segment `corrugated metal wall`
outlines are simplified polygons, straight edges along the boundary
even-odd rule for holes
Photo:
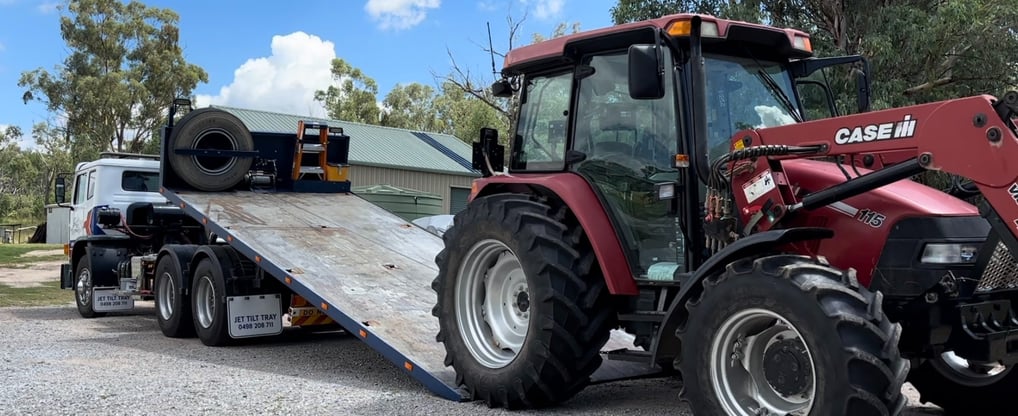
[[[451,190],[452,186],[469,188],[474,177],[434,173],[351,164],[350,167],[349,176],[353,186],[360,186],[385,184],[437,194],[442,196],[443,210],[444,214],[450,212],[450,202],[453,198]]]

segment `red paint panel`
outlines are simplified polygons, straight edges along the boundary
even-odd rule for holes
[[[638,291],[628,262],[614,229],[602,204],[587,181],[578,175],[570,173],[558,174],[515,174],[511,176],[495,176],[475,181],[479,195],[497,193],[506,190],[514,192],[531,192],[533,187],[544,188],[562,200],[570,209],[577,218],[589,238],[607,283],[610,293],[618,295],[637,295]]]
[[[916,157],[930,157],[928,169],[953,173],[972,180],[1006,223],[1013,225],[1012,232],[1018,235],[1018,164],[1018,137],[996,113],[992,105],[996,99],[988,94],[828,119],[739,133],[735,137],[751,136],[755,139],[753,145],[797,145],[826,144],[829,155],[874,154],[885,163],[894,163]],[[885,227],[904,217],[920,215],[977,215],[976,207],[936,190],[908,181],[902,181],[843,201],[853,208],[874,210],[885,217],[885,226],[876,228],[826,207],[793,219],[796,224],[808,224],[812,216],[825,216],[826,224],[837,232],[835,238],[821,244],[820,251],[840,267],[855,267],[859,273],[859,280],[868,284],[871,270],[878,258],[888,231]],[[844,176],[835,164],[798,160],[785,160],[782,164],[794,189],[796,185],[814,191],[845,181]],[[879,137],[882,128],[892,122],[890,137]],[[910,125],[908,134],[898,136],[899,126]]]
[[[782,32],[787,36],[791,43],[795,36],[810,37],[807,33],[794,29],[784,29],[758,24],[717,18],[713,16],[699,14],[674,14],[653,19],[611,26],[559,37],[513,49],[506,54],[503,67],[509,69],[522,64],[539,60],[563,56],[566,45],[579,40],[594,38],[644,27],[658,28],[665,31],[674,20],[689,20],[696,16],[700,16],[703,21],[717,23],[720,38],[726,37],[730,26],[735,25],[763,30]]]
[[[786,221],[786,227],[815,225],[821,223],[835,231],[834,238],[822,241],[816,253],[805,253],[823,255],[834,265],[841,268],[855,268],[860,283],[868,286],[891,229],[895,223],[907,217],[924,216],[963,216],[978,215],[977,207],[932,188],[907,180],[903,180],[813,211],[802,211],[792,214]],[[792,187],[802,187],[800,193],[821,190],[845,181],[845,177],[835,163],[810,160],[789,160],[781,163]],[[865,174],[870,171],[859,169],[860,173]],[[853,172],[850,167],[845,167],[849,172]],[[869,212],[869,219],[863,218]]]

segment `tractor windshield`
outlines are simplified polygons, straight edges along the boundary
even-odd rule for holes
[[[800,115],[795,107],[791,81],[786,69],[779,63],[732,56],[705,53],[706,102],[708,127],[707,131],[708,159],[712,160],[728,151],[731,137],[740,129],[771,127],[794,123]]]

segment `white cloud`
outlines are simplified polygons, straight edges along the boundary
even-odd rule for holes
[[[0,43],[0,52],[3,52],[6,48],[6,47],[1,41]]]
[[[325,112],[322,104],[313,99],[315,90],[327,88],[332,83],[331,62],[336,56],[334,43],[303,32],[297,32],[284,36],[277,35],[272,38],[270,56],[249,59],[234,71],[234,78],[231,84],[221,87],[217,95],[197,95],[196,107],[203,107],[212,104],[313,116],[324,116]]]
[[[47,14],[57,11],[61,3],[55,2],[44,2],[37,5],[37,9],[40,13]]]
[[[364,7],[366,12],[375,20],[378,22],[380,28],[384,30],[392,29],[397,30],[408,29],[417,25],[424,21],[427,16],[428,9],[436,9],[440,6],[441,0],[368,0]]]
[[[491,12],[496,10],[501,7],[500,3],[493,0],[481,0],[476,4],[479,10],[487,12]]]
[[[564,6],[565,0],[520,0],[526,5],[532,5],[533,14],[539,19],[546,20],[559,16]]]

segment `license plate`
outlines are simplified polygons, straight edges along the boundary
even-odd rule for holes
[[[105,312],[126,311],[134,309],[134,300],[132,296],[128,295],[119,295],[115,293],[117,289],[112,288],[110,289],[93,289],[93,310],[97,312]]]
[[[229,324],[229,335],[233,338],[242,338],[275,335],[282,333],[281,304],[279,294],[267,294],[269,295],[237,296],[227,298],[227,304]]]

